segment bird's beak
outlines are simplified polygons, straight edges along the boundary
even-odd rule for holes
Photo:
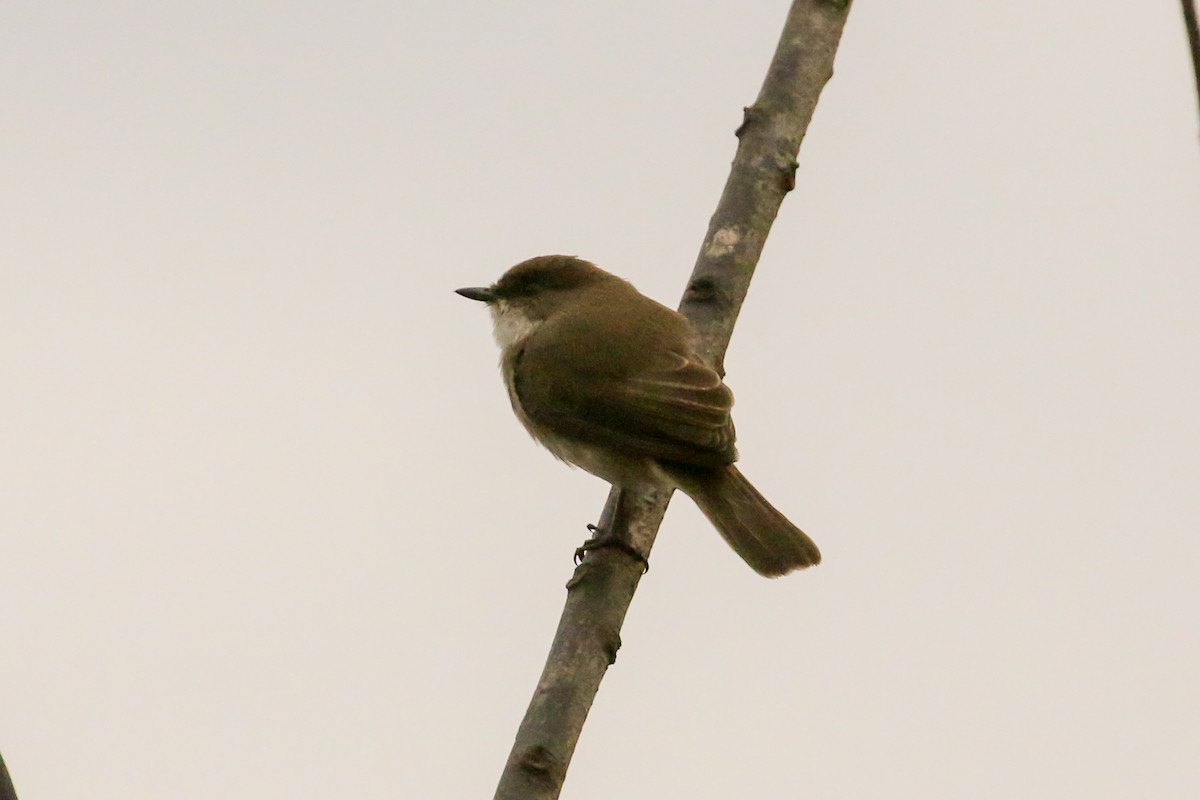
[[[491,288],[485,287],[469,287],[455,290],[457,294],[470,299],[491,304],[495,299],[495,293]]]

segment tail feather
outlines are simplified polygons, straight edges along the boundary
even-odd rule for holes
[[[793,570],[819,564],[821,556],[816,544],[763,497],[734,465],[717,469],[701,469],[671,466],[669,472],[682,491],[690,496],[722,536],[746,563],[759,573],[769,577],[781,576]]]

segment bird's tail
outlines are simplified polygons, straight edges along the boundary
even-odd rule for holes
[[[821,559],[820,551],[812,540],[769,503],[733,465],[715,469],[701,469],[671,465],[668,471],[683,492],[689,495],[729,544],[748,565],[763,576],[778,577],[793,570],[818,564]]]

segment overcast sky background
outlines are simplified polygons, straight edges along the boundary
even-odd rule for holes
[[[23,799],[489,798],[544,660],[585,524],[596,519],[608,487],[539,450],[510,415],[484,310],[453,294],[537,253],[578,253],[675,306],[726,176],[743,107],[755,98],[786,12],[786,2],[240,3],[6,3],[0,34],[0,588],[0,747]],[[1200,795],[1200,421],[1200,129],[1178,2],[857,3],[801,155],[798,182],[772,232],[727,358],[745,473],[823,548],[824,565],[774,582],[757,577],[729,551],[685,497],[673,503],[568,776],[563,798],[1193,798]]]

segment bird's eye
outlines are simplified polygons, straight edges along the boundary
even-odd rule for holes
[[[513,297],[523,297],[533,295],[536,290],[535,284],[527,280],[514,280],[503,286],[504,294]]]

